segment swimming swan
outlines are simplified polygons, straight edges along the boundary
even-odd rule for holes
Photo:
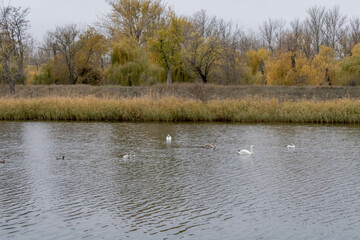
[[[123,156],[123,159],[128,159],[133,158],[136,156],[133,154],[127,154]]]
[[[64,160],[65,158],[65,156],[61,156],[63,157],[56,157],[56,160]]]
[[[250,155],[254,154],[254,150],[253,152],[254,147],[252,144],[250,147],[250,151],[249,151],[245,149],[244,149],[240,151],[241,150],[238,150],[238,154],[243,155]]]
[[[171,142],[172,138],[169,134],[168,134],[166,138],[167,143],[168,142]]]
[[[294,144],[290,144],[285,147],[289,148],[295,148],[295,145]]]
[[[216,146],[215,146],[211,144],[206,144],[200,147],[203,147],[201,148],[208,149],[214,149],[215,151]]]

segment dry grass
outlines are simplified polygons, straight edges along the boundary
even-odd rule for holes
[[[267,122],[320,123],[360,123],[360,100],[343,99],[320,101],[310,100],[288,101],[280,101],[277,99],[256,98],[256,97],[237,100],[210,100],[205,102],[193,99],[187,99],[179,97],[149,97],[127,98],[115,99],[117,98],[99,98],[91,96],[87,97],[48,97],[27,99],[25,98],[0,98],[0,120],[41,120],[50,121],[54,120],[63,121],[162,121],[166,122],[181,121],[218,121],[241,122]]]
[[[161,98],[173,96],[188,99],[200,100],[206,102],[212,100],[237,99],[245,99],[257,96],[262,98],[271,99],[275,98],[281,101],[306,99],[311,100],[330,100],[344,98],[360,99],[360,86],[356,87],[331,87],[299,86],[242,86],[236,85],[232,86],[228,86],[209,84],[195,84],[185,83],[179,84],[177,83],[170,86],[162,84],[151,86],[125,87],[112,85],[106,86],[72,85],[16,85],[16,91],[15,98],[29,98],[52,97],[86,97],[91,96],[101,98],[125,98],[142,97]],[[8,85],[0,85],[0,97],[11,97]]]

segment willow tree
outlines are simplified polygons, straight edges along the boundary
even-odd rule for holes
[[[316,74],[313,79],[313,84],[316,85],[325,85],[323,84],[330,85],[336,83],[335,74],[336,58],[335,54],[335,50],[332,48],[324,46],[322,46],[321,45],[319,54],[314,58],[311,64],[311,67],[315,69],[316,73]]]
[[[353,86],[358,85],[360,84],[360,43],[357,43],[352,49],[352,55],[348,55],[339,62],[340,71],[338,73],[339,83],[343,85],[349,85]]]
[[[138,45],[136,40],[128,38],[124,38],[119,41],[114,46],[112,50],[111,57],[111,61],[112,65],[107,72],[107,78],[110,82],[110,83],[123,85],[124,86],[134,86],[146,83],[156,83],[161,77],[162,73],[162,69],[155,64],[152,64],[149,60],[147,54],[144,53],[139,45]]]
[[[25,77],[24,72],[24,63],[26,46],[25,41],[27,37],[27,31],[29,27],[28,22],[26,18],[29,12],[29,9],[23,9],[19,7],[7,6],[2,6],[0,9],[0,41],[2,64],[2,82],[6,81],[10,88],[11,93],[14,94],[15,92],[15,86],[16,82],[24,84]]]

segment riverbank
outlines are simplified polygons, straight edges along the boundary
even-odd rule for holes
[[[208,84],[209,85],[199,84],[185,84],[174,84],[170,86],[162,84],[151,86],[126,87],[110,85],[106,86],[74,85],[16,85],[16,95],[11,95],[7,85],[0,85],[0,98],[6,98],[10,97],[21,98],[61,97],[85,97],[110,98],[119,99],[123,98],[144,97],[158,98],[171,97],[180,97],[180,98],[205,101],[231,99],[244,99],[256,97],[268,99],[276,98],[280,101],[295,100],[330,100],[346,98],[356,99],[360,99],[360,86],[354,87],[333,87],[323,86],[319,87],[313,86],[246,86],[240,85],[228,86]]]
[[[156,98],[146,97],[117,99],[113,98],[101,98],[90,96],[86,97],[52,97],[30,98],[0,98],[0,120],[27,120],[50,121],[144,121],[177,122],[181,121],[202,122],[222,121],[226,122],[257,123],[261,122],[266,123],[360,123],[360,100],[346,99],[340,99],[319,101],[315,100],[280,101],[274,98],[268,99],[255,97],[243,99],[211,100],[205,102],[200,100],[188,99],[177,97],[170,97]]]

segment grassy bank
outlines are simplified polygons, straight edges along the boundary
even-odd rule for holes
[[[360,100],[342,99],[319,101],[314,100],[282,101],[275,99],[253,98],[234,100],[212,100],[205,102],[198,100],[187,100],[183,98],[177,97],[153,98],[147,97],[116,99],[112,98],[99,98],[91,97],[48,97],[28,99],[24,98],[0,98],[0,120],[41,120],[50,121],[54,120],[65,121],[163,121],[167,122],[176,121],[219,121],[242,122],[260,122],[309,123],[360,123]]]
[[[11,95],[7,85],[0,85],[0,98],[8,97],[23,98],[61,97],[86,97],[91,96],[101,98],[118,98],[149,97],[153,98],[166,97],[178,97],[186,99],[191,99],[205,101],[214,100],[235,99],[237,100],[250,98],[257,96],[262,98],[271,99],[275,98],[281,101],[306,99],[309,100],[331,100],[343,98],[360,99],[360,86],[352,87],[304,86],[269,86],[259,85],[255,86],[243,85],[234,85],[228,86],[209,84],[176,83],[169,86],[164,84],[148,86],[142,86],[124,87],[116,85],[101,86],[79,85],[17,85],[15,95]]]

